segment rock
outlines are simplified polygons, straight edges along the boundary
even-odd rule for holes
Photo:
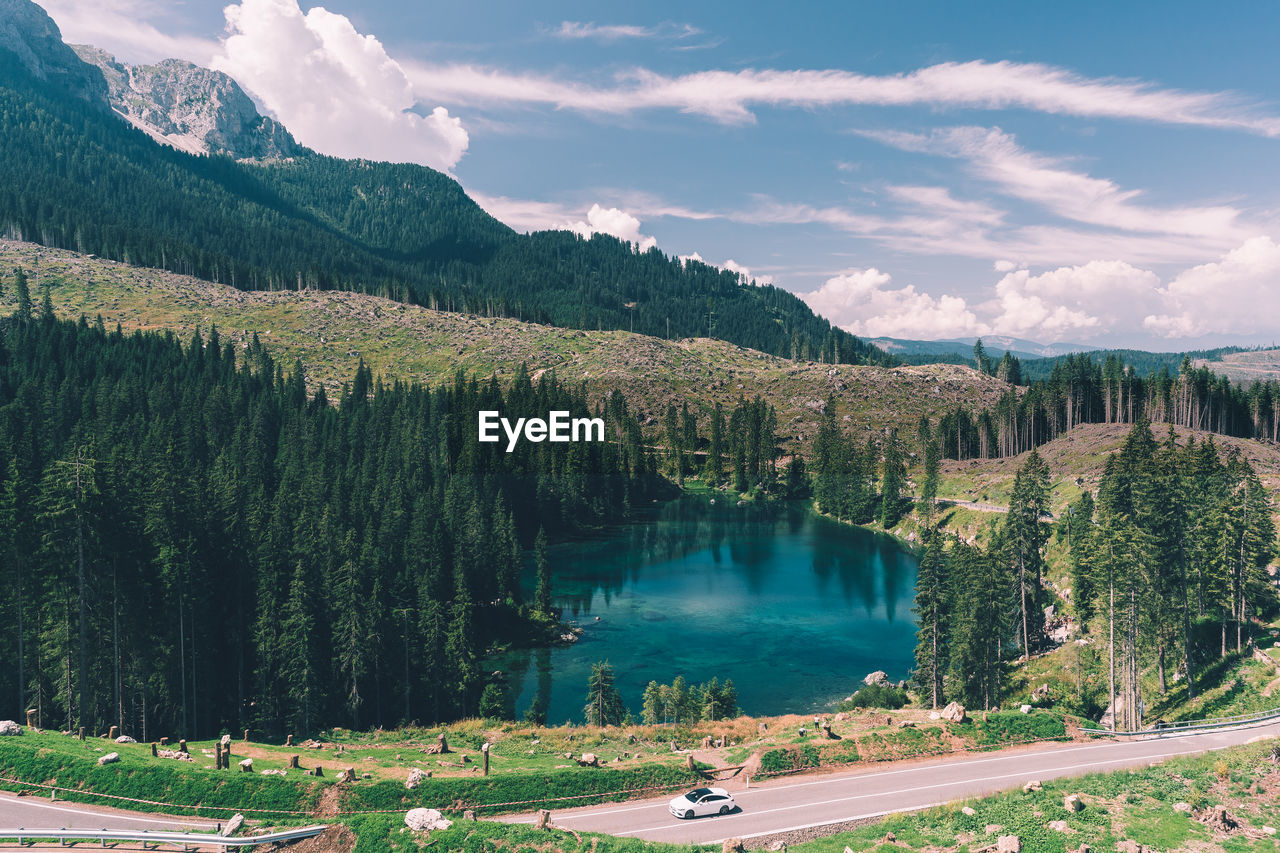
[[[405,784],[406,789],[411,790],[415,789],[425,780],[426,776],[422,770],[417,768],[412,768],[409,772]]]
[[[724,839],[722,846],[722,853],[745,853],[745,846],[743,840],[736,838]]]
[[[957,702],[951,702],[945,707],[941,713],[941,719],[951,722],[962,723],[967,719],[966,709]]]
[[[1240,825],[1229,813],[1225,807],[1219,804],[1199,815],[1197,819],[1209,827],[1225,833],[1232,831]]]
[[[354,768],[346,768],[338,774],[336,781],[339,783],[350,783],[355,781],[358,777]]]
[[[841,712],[834,715],[833,720],[837,722],[842,722],[848,720],[848,713]]]
[[[445,819],[437,809],[417,808],[408,811],[405,817],[405,823],[408,828],[417,832],[426,832],[438,829],[449,829],[452,825],[452,821]]]
[[[14,721],[10,720],[4,720],[0,722],[0,736],[19,736],[23,734],[21,726]]]
[[[121,735],[115,738],[115,742],[119,744],[135,744],[138,742],[133,738],[126,735]]]
[[[1262,828],[1263,833],[1270,836],[1274,836],[1277,835],[1277,829],[1274,827],[1265,824]]]
[[[253,773],[253,758],[247,758],[240,761],[238,764],[240,768],[241,772]]]
[[[1066,822],[1062,820],[1053,820],[1047,825],[1049,829],[1059,832],[1063,832],[1064,833],[1069,832],[1069,828]]]
[[[988,835],[997,833],[1004,829],[1003,825],[997,824],[987,824],[984,829],[984,833]]]
[[[244,815],[238,813],[233,816],[222,829],[219,834],[224,837],[230,837],[240,830],[245,821]]]
[[[597,755],[593,753],[583,753],[577,762],[579,766],[586,767],[599,767],[599,759]]]
[[[1063,803],[1066,810],[1073,813],[1082,811],[1084,808],[1084,803],[1077,794],[1072,794],[1065,797]]]
[[[102,756],[97,759],[97,764],[101,766],[107,764],[119,762],[119,754],[114,752],[111,753],[108,753]]]
[[[961,810],[964,815],[968,816],[972,816],[976,815],[976,810],[968,806],[964,806]]]
[[[912,720],[903,720],[899,722],[899,728],[917,728],[917,723]]]
[[[231,743],[231,736],[228,734],[224,734],[221,738],[220,742],[221,746],[225,747],[229,747]]]
[[[1014,835],[999,836],[997,843],[997,853],[1021,853],[1022,845],[1019,837]]]
[[[936,721],[941,719],[941,714],[937,711],[929,711],[928,718],[932,721]]]
[[[1031,780],[1022,785],[1022,791],[1025,793],[1037,792],[1042,790],[1042,783],[1038,780]]]
[[[261,771],[261,775],[286,776],[287,772],[282,769],[269,769]]]
[[[882,685],[887,686],[889,682],[887,673],[883,671],[875,671],[865,676],[863,680],[864,685]]]
[[[1189,803],[1183,802],[1173,804],[1173,811],[1189,814],[1192,813],[1193,809]]]
[[[1044,615],[1046,621],[1052,620],[1056,614],[1056,607],[1053,605],[1049,605],[1044,608]]]
[[[1032,706],[1028,704],[1024,704],[1020,706],[1020,712],[1024,714],[1030,714],[1032,710]]]

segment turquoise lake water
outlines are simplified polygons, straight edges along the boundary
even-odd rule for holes
[[[548,707],[548,722],[580,721],[591,664],[605,659],[612,663],[623,699],[638,717],[643,689],[652,679],[667,684],[680,674],[692,683],[733,679],[743,711],[753,714],[808,713],[853,693],[868,672],[883,668],[894,681],[906,677],[912,664],[915,624],[911,610],[917,562],[890,538],[820,518],[799,504],[769,503],[743,505],[699,496],[685,496],[645,512],[636,522],[611,528],[595,538],[555,546],[551,551],[554,597],[564,616],[584,628],[582,638],[572,646],[512,653],[490,663],[507,672],[518,716],[537,698]],[[524,580],[532,590],[532,572]]]

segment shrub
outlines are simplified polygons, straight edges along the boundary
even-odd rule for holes
[[[909,701],[905,690],[886,685],[872,684],[861,688],[841,704],[841,710],[848,710],[858,708],[871,708],[900,709]]]

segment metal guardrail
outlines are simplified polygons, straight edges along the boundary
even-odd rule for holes
[[[211,846],[223,848],[250,848],[262,844],[300,840],[318,835],[326,829],[328,825],[318,825],[254,836],[228,837],[212,833],[145,830],[87,830],[58,828],[14,829],[0,828],[0,839],[14,839],[23,847],[42,841],[57,841],[63,845],[84,841],[98,841],[105,847],[108,841],[138,842],[146,849],[163,845],[180,846],[184,850],[191,850],[193,846]]]
[[[1112,731],[1108,729],[1081,728],[1080,731],[1087,734],[1121,737],[1159,736],[1178,733],[1209,730],[1246,725],[1280,719],[1280,708],[1275,708],[1270,710],[1235,716],[1198,720],[1193,720],[1159,724],[1149,728],[1133,731]]]

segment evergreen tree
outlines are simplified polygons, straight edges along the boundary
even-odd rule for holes
[[[613,667],[607,662],[599,662],[593,665],[589,680],[584,715],[587,724],[597,726],[621,725],[625,713],[625,708],[620,695],[615,686]]]
[[[1041,581],[1044,565],[1043,550],[1048,537],[1048,525],[1042,520],[1047,516],[1050,479],[1048,466],[1033,449],[1016,474],[1008,512],[1005,517],[1004,539],[1008,547],[1008,556],[1015,579],[1020,623],[1020,641],[1024,660],[1029,659],[1032,645],[1041,636],[1043,629],[1043,612],[1041,608]]]
[[[897,525],[901,515],[902,491],[906,484],[906,470],[899,442],[895,432],[886,438],[883,450],[883,466],[881,515],[880,520],[883,527],[887,530]]]
[[[948,642],[948,627],[951,617],[950,607],[954,593],[946,575],[947,563],[943,551],[943,535],[933,530],[928,537],[928,545],[918,567],[914,610],[920,625],[916,633],[915,668],[914,681],[934,709],[945,696],[944,678],[949,655]]]
[[[550,618],[555,616],[552,601],[552,582],[547,535],[544,527],[540,527],[534,543],[536,574],[535,606],[538,613]]]
[[[16,316],[22,320],[30,320],[32,315],[32,305],[28,281],[25,271],[20,267],[15,270],[15,284]]]

